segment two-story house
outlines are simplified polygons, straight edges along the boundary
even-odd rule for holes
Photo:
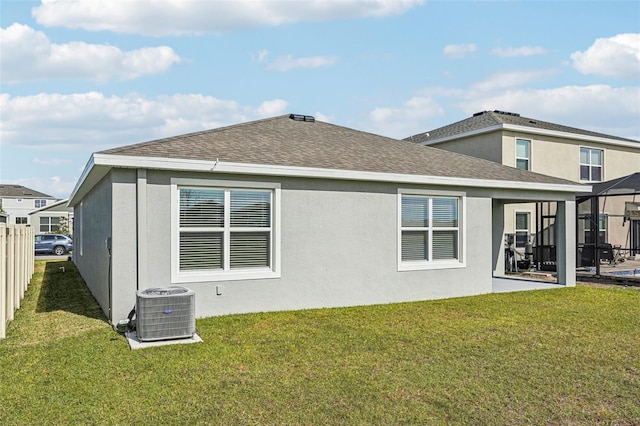
[[[31,225],[31,222],[29,213],[37,209],[40,209],[56,202],[56,198],[38,191],[20,185],[12,184],[0,184],[0,207],[8,217],[7,223],[12,224],[24,224]]]
[[[592,184],[611,180],[632,174],[640,171],[640,141],[608,135],[524,117],[516,113],[495,110],[479,112],[470,117],[452,124],[405,138],[416,143],[489,160],[516,168],[528,170],[585,184]],[[589,218],[589,202],[578,205],[577,236],[579,244],[594,243],[597,234],[600,243],[605,242],[628,249],[627,254],[636,253],[640,248],[635,246],[639,244],[640,223],[630,222],[625,216],[625,203],[640,201],[640,195],[631,195],[624,197],[601,197],[598,209],[598,223]],[[546,229],[547,235],[538,235],[538,239],[547,239],[546,244],[553,245],[552,206],[525,204],[513,204],[505,210],[505,231],[514,234],[518,249],[522,251],[536,229]]]

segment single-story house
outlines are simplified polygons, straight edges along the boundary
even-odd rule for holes
[[[558,203],[557,236],[558,282],[566,286],[575,286],[575,194],[590,189],[566,180],[505,166],[497,163],[321,122],[310,116],[292,114],[101,151],[93,154],[68,201],[74,209],[74,260],[85,282],[113,324],[126,317],[135,303],[137,290],[172,285],[183,286],[195,291],[196,317],[253,312],[404,302],[490,293],[493,276],[504,275],[504,205],[516,202],[549,201]]]
[[[35,234],[52,233],[59,233],[61,225],[65,225],[71,233],[72,232],[73,214],[73,209],[68,206],[68,199],[63,199],[35,210],[29,213],[30,219],[30,223],[35,229]]]

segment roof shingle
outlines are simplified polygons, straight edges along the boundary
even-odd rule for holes
[[[640,142],[632,139],[628,139],[557,124],[520,116],[519,114],[509,113],[495,110],[497,111],[485,111],[474,114],[472,117],[426,132],[420,133],[404,139],[416,143],[421,143],[466,133],[472,131],[479,130],[502,124],[522,126],[534,129],[571,133],[584,136],[597,137],[627,142],[636,142],[640,147]]]
[[[381,136],[318,121],[311,122],[291,120],[288,115],[276,117],[111,149],[99,152],[103,154],[142,157],[157,157],[175,159],[188,159],[253,164],[329,169],[428,176],[554,184],[576,184],[566,180],[521,170],[485,160]]]

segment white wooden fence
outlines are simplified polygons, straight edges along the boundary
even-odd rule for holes
[[[8,322],[14,319],[15,311],[20,308],[21,302],[34,271],[34,237],[35,233],[34,229],[25,225],[8,225],[0,222],[0,339],[6,338],[6,327]]]

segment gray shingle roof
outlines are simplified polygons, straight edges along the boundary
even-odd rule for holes
[[[21,185],[9,184],[0,184],[0,197],[9,198],[39,198],[54,199],[56,198],[51,196],[35,190],[25,187]]]
[[[405,140],[417,143],[425,142],[453,136],[502,124],[514,125],[528,127],[534,129],[546,130],[571,133],[585,136],[598,137],[627,142],[635,142],[640,145],[639,141],[604,134],[529,118],[521,116],[517,114],[499,111],[484,111],[475,114],[471,117],[436,129],[414,135],[406,138]]]
[[[201,160],[255,164],[415,175],[458,178],[556,184],[576,184],[566,180],[521,170],[484,160],[434,148],[421,146],[411,142],[402,141],[322,122],[295,121],[285,115],[277,117],[167,138],[103,151],[97,154]]]

